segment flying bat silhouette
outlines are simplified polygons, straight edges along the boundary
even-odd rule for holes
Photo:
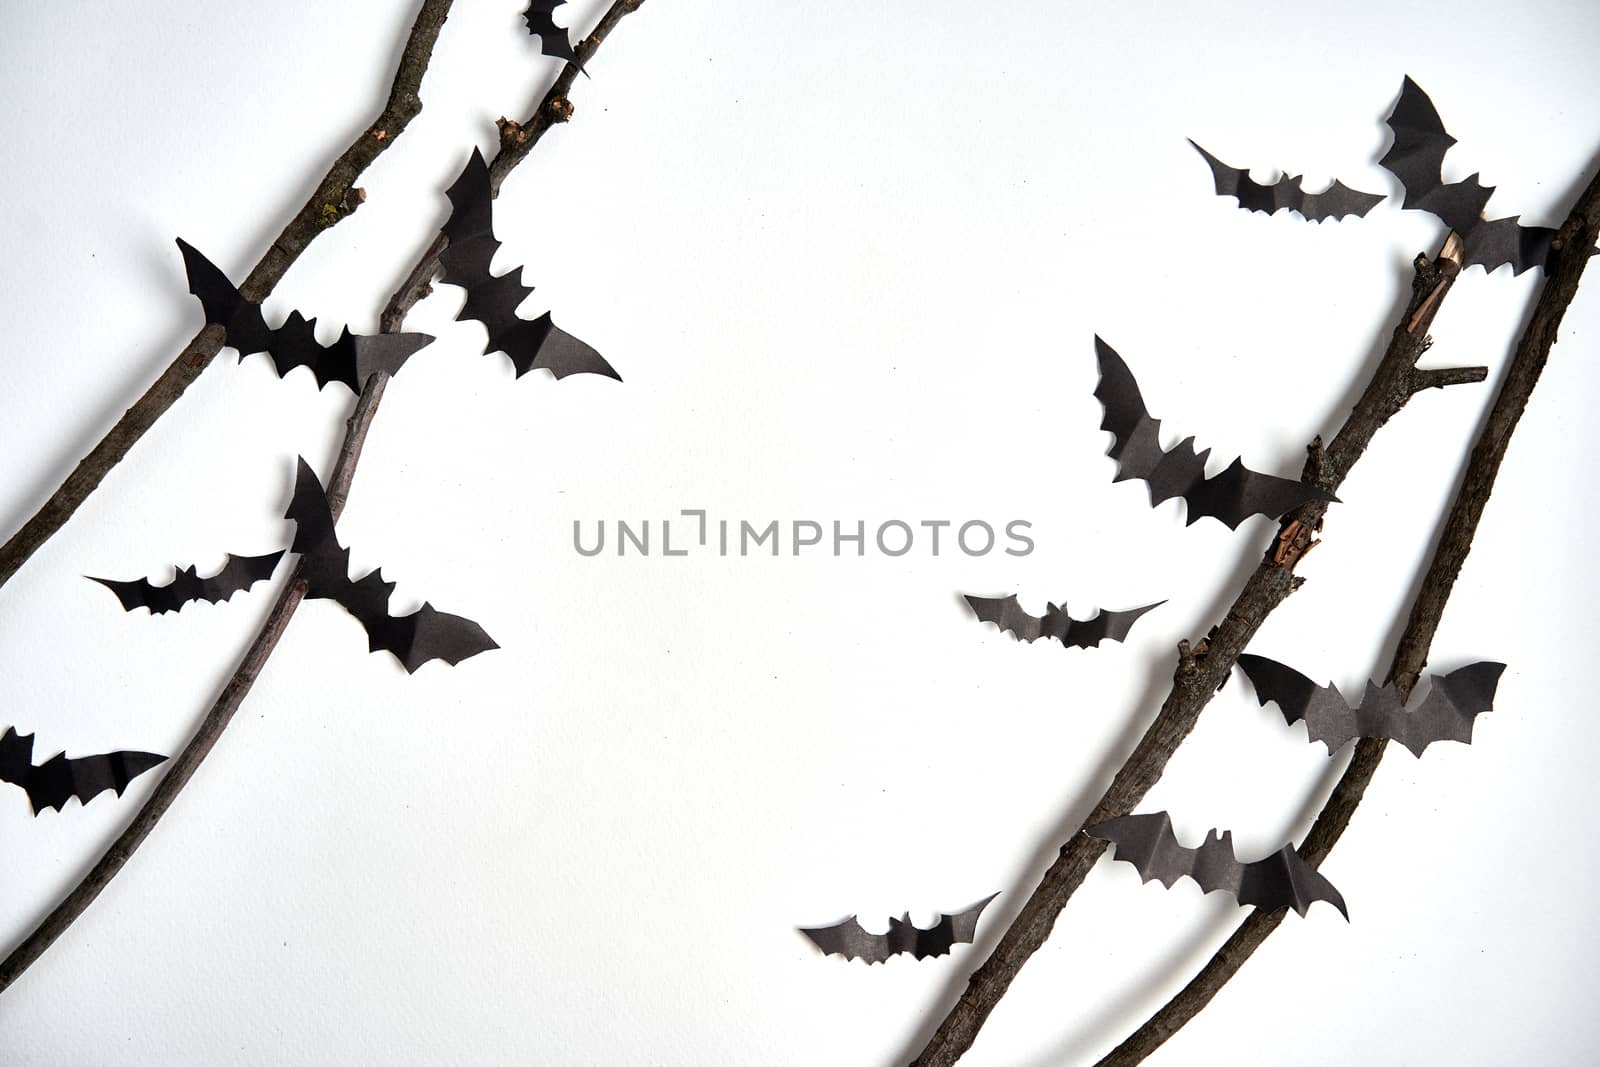
[[[1222,889],[1234,895],[1240,903],[1268,912],[1290,906],[1303,917],[1312,903],[1321,899],[1334,905],[1348,921],[1348,913],[1342,895],[1288,845],[1264,859],[1240,864],[1232,847],[1231,831],[1210,831],[1200,847],[1190,850],[1177,842],[1169,814],[1164,812],[1124,816],[1105,821],[1084,831],[1090,836],[1116,845],[1115,859],[1128,862],[1138,870],[1143,881],[1160,880],[1169,890],[1181,877],[1190,876],[1206,893]]]
[[[556,8],[565,4],[567,0],[532,0],[524,14],[530,35],[539,37],[541,44],[541,54],[562,59],[570,63],[587,77],[587,73],[578,62],[567,30],[554,25],[553,13]]]
[[[1148,483],[1152,507],[1176,496],[1186,500],[1188,525],[1208,515],[1234,530],[1249,516],[1260,515],[1276,518],[1310,501],[1337,501],[1334,495],[1309,484],[1250,471],[1236,458],[1226,470],[1207,480],[1204,469],[1210,449],[1196,453],[1190,436],[1166,452],[1159,445],[1160,421],[1150,417],[1133,374],[1115,351],[1096,335],[1095,342],[1102,376],[1094,394],[1106,408],[1101,429],[1111,431],[1114,439],[1109,454],[1119,465],[1114,482],[1135,479]]]
[[[195,566],[178,569],[173,580],[164,586],[155,586],[146,578],[127,581],[120,581],[88,576],[92,580],[114,591],[126,612],[141,607],[148,608],[152,615],[176,611],[192,601],[220,602],[228,600],[232,595],[270,577],[284,552],[280,550],[266,555],[254,556],[226,556],[223,567],[214,575],[207,578],[198,578]]]
[[[1121,612],[1101,610],[1095,617],[1085,620],[1075,620],[1069,617],[1064,607],[1049,602],[1044,617],[1033,616],[1020,606],[1016,594],[999,598],[985,598],[964,594],[964,599],[980,621],[994,624],[1003,632],[1011,632],[1018,641],[1033,642],[1042,638],[1054,638],[1068,648],[1097,647],[1104,639],[1122,643],[1138,618],[1166,601],[1164,601]]]
[[[1310,678],[1272,659],[1241,653],[1237,663],[1250,679],[1261,705],[1276,701],[1288,725],[1305,720],[1310,741],[1323,741],[1330,755],[1352,738],[1379,738],[1397,741],[1419,758],[1431,742],[1447,740],[1470,744],[1476,715],[1490,712],[1504,664],[1486,661],[1470,664],[1448,674],[1432,676],[1428,695],[1408,710],[1402,704],[1392,683],[1380,687],[1369,681],[1359,707],[1351,707],[1333,685],[1318,686]]]
[[[491,273],[491,261],[500,244],[492,232],[492,197],[488,167],[476,147],[460,176],[446,192],[453,209],[442,230],[449,243],[440,256],[443,281],[466,289],[468,295],[456,318],[480,321],[489,333],[486,351],[502,351],[511,359],[518,378],[534,369],[547,369],[558,379],[577,373],[595,373],[621,381],[616,371],[590,346],[555,326],[548,312],[533,320],[519,319],[515,310],[534,289],[520,283],[520,267],[498,277]]]
[[[337,542],[332,515],[323,487],[311,467],[300,458],[295,490],[285,517],[297,523],[291,550],[302,555],[301,577],[307,582],[307,597],[335,600],[360,622],[368,633],[370,652],[387,651],[396,657],[409,674],[434,658],[455,665],[476,654],[499,647],[478,624],[466,618],[437,611],[427,602],[415,613],[398,617],[389,614],[388,603],[394,587],[376,569],[355,582],[348,577],[350,552]]]
[[[1547,227],[1524,227],[1517,216],[1487,221],[1482,214],[1495,188],[1481,185],[1478,172],[1459,182],[1442,182],[1442,160],[1456,140],[1447,133],[1430,98],[1407,75],[1388,123],[1393,133],[1393,145],[1379,163],[1394,174],[1404,188],[1403,208],[1430,211],[1459,235],[1464,245],[1464,266],[1481,265],[1489,271],[1510,263],[1514,275],[1548,262],[1555,230]]]
[[[19,735],[13,725],[0,738],[0,781],[17,785],[25,790],[35,815],[46,809],[62,810],[68,801],[75,797],[85,805],[101,792],[110,789],[120,796],[133,779],[165,761],[169,757],[145,752],[123,751],[70,759],[62,752],[36,767],[32,761],[34,735]]]
[[[892,955],[907,953],[919,960],[949,954],[952,945],[972,943],[979,917],[988,904],[1000,894],[995,893],[959,913],[941,916],[933,926],[923,929],[912,924],[908,913],[901,919],[890,918],[888,932],[873,935],[862,928],[854,915],[833,926],[800,929],[825,955],[838,954],[848,959],[863,959],[870,965],[884,962]]]
[[[259,303],[245,299],[224,273],[180,237],[177,242],[184,260],[191,293],[199,298],[208,323],[224,326],[224,344],[238,350],[240,362],[249,354],[267,352],[280,378],[301,365],[311,370],[321,389],[336,381],[358,394],[369,376],[378,371],[395,375],[410,356],[435,339],[423,333],[383,333],[376,335],[353,335],[347,325],[332,345],[323,345],[315,339],[315,318],[307,320],[297,311],[291,311],[281,328],[267,328]]]
[[[1270,186],[1264,186],[1251,179],[1248,170],[1228,166],[1191,139],[1189,143],[1202,155],[1213,173],[1216,195],[1235,197],[1241,209],[1272,214],[1285,209],[1297,212],[1310,221],[1319,223],[1328,218],[1338,220],[1351,215],[1361,218],[1386,197],[1353,189],[1336,180],[1322,193],[1306,193],[1301,187],[1302,177],[1286,175]]]

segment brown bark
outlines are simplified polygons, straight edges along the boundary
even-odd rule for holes
[[[84,878],[17,948],[0,963],[0,992],[4,991],[83,913],[147,837],[208,754],[254,684],[307,591],[298,566],[248,651],[185,749],[169,763],[167,772],[141,811]],[[388,380],[381,372],[366,381],[348,427],[326,494],[335,518],[342,512],[366,436]],[[618,0],[602,19],[599,28],[576,50],[578,63],[585,63],[621,17],[637,9],[644,0]],[[420,295],[406,303],[404,286],[392,296],[383,318],[385,331],[399,330],[406,310]],[[504,147],[491,165],[491,174],[498,165],[502,177],[529,154],[526,148],[502,166]],[[570,88],[576,70],[569,62],[555,84]]]
[[[1301,534],[1318,529],[1328,505],[1314,501],[1287,515],[1267,552],[1217,626],[1208,634],[1203,655],[1182,644],[1172,687],[1157,716],[1082,826],[1088,826],[1130,813],[1160,777],[1166,765],[1261,624],[1304,581],[1293,572],[1305,549],[1285,551]],[[1479,369],[1453,368],[1446,373],[1418,370],[1415,363],[1428,345],[1427,331],[1459,273],[1460,241],[1451,233],[1435,261],[1422,254],[1416,258],[1410,300],[1367,387],[1331,443],[1311,442],[1302,480],[1334,493],[1363,453],[1374,434],[1417,392],[1453,381],[1481,380]],[[917,1067],[950,1067],[970,1048],[984,1022],[1028,958],[1043,944],[1063,908],[1107,844],[1078,830],[1071,835],[987,960],[973,973],[966,988],[914,1062]]]
[[[1600,231],[1600,176],[1595,175],[1557,235],[1558,252],[1488,416],[1473,448],[1464,478],[1452,502],[1434,554],[1411,610],[1389,673],[1402,700],[1409,694],[1426,664],[1432,640],[1473,539],[1512,436],[1545,365],[1563,317],[1574,296]],[[1198,1013],[1279,925],[1287,912],[1249,915],[1201,972],[1180,992],[1100,1063],[1122,1067],[1141,1061]],[[1298,851],[1311,866],[1320,866],[1346,829],[1387,748],[1387,741],[1366,738],[1357,743],[1351,760]]]
[[[363,197],[355,185],[358,176],[394,142],[423,106],[417,91],[453,0],[425,0],[411,29],[385,107],[375,121],[335,160],[310,197],[270,246],[240,286],[240,293],[252,301],[263,301],[313,239],[357,209]],[[149,428],[164,414],[202,373],[222,347],[224,328],[207,324],[186,345],[170,365],[75,468],[47,501],[0,549],[0,587],[69,519]]]

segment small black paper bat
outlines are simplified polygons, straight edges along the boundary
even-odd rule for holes
[[[281,327],[274,329],[267,327],[259,304],[245,299],[224,273],[180,237],[177,242],[183,255],[191,293],[200,299],[207,323],[224,326],[224,344],[238,350],[240,361],[252,353],[267,352],[280,378],[301,365],[312,370],[320,389],[336,381],[358,394],[369,376],[378,370],[394,376],[410,356],[434,340],[430,335],[419,333],[386,333],[375,335],[353,335],[347,325],[332,345],[323,345],[315,339],[315,317],[309,320],[292,310]]]
[[[1206,479],[1204,469],[1210,449],[1196,453],[1190,436],[1166,452],[1159,446],[1159,421],[1149,416],[1137,383],[1128,367],[1111,347],[1096,335],[1095,342],[1102,376],[1094,394],[1106,408],[1101,428],[1112,432],[1114,440],[1109,454],[1119,465],[1114,482],[1135,479],[1148,483],[1152,507],[1176,496],[1186,500],[1188,525],[1209,516],[1234,529],[1253,514],[1277,518],[1309,501],[1337,501],[1336,497],[1319,488],[1298,481],[1258,473],[1245,468],[1239,458],[1214,478]]]
[[[70,759],[62,752],[36,767],[32,761],[34,735],[19,735],[13,725],[0,738],[0,780],[25,789],[35,816],[45,809],[62,810],[68,801],[75,797],[84,805],[104,790],[114,790],[119,797],[133,779],[165,761],[167,756],[135,751],[122,751]]]
[[[1048,602],[1044,617],[1035,617],[1022,608],[1015,594],[999,598],[985,598],[963,594],[964,598],[976,617],[983,622],[995,624],[1002,632],[1011,632],[1018,641],[1033,642],[1042,638],[1054,638],[1068,648],[1097,647],[1104,639],[1122,643],[1136,621],[1144,614],[1161,605],[1164,601],[1121,612],[1102,610],[1094,617],[1086,620],[1073,620],[1064,608]]]
[[[1301,187],[1301,177],[1286,175],[1269,187],[1251,180],[1248,169],[1229,167],[1191,139],[1189,143],[1202,155],[1213,173],[1216,195],[1235,197],[1241,209],[1272,214],[1285,209],[1297,212],[1310,221],[1319,223],[1327,218],[1338,220],[1351,215],[1363,217],[1386,197],[1353,189],[1336,180],[1322,193],[1306,193]]]
[[[912,924],[908,913],[901,919],[890,918],[888,932],[880,934],[872,934],[863,929],[854,915],[833,926],[800,929],[825,955],[838,954],[848,959],[863,959],[870,965],[884,962],[892,955],[907,953],[919,960],[949,954],[952,945],[972,943],[979,917],[988,904],[1000,894],[995,893],[959,913],[941,916],[933,926],[923,929]]]
[[[427,602],[415,613],[398,617],[389,614],[388,603],[395,584],[384,580],[378,569],[353,582],[348,576],[350,551],[337,543],[331,511],[323,487],[305,459],[299,459],[296,487],[285,517],[297,523],[291,550],[303,556],[302,576],[307,584],[307,597],[331,599],[341,604],[368,632],[370,652],[387,651],[396,657],[409,674],[430,660],[441,659],[453,666],[472,656],[499,647],[478,624],[466,618],[437,611]]]
[[[616,371],[590,346],[555,326],[548,312],[531,321],[517,317],[516,309],[534,289],[522,284],[520,267],[498,277],[491,273],[491,262],[500,242],[493,236],[491,180],[483,157],[476,148],[458,179],[446,192],[453,209],[442,230],[449,243],[440,256],[443,281],[466,289],[468,295],[456,318],[480,321],[488,332],[487,352],[502,351],[510,358],[518,377],[534,369],[547,369],[558,379],[577,373],[595,373],[621,381]]]
[[[553,13],[556,8],[565,4],[567,0],[532,0],[524,14],[530,35],[539,37],[541,44],[541,54],[565,60],[587,75],[577,60],[567,30],[554,25]]]
[[[1514,274],[1547,264],[1555,231],[1548,227],[1522,227],[1517,216],[1487,221],[1482,213],[1495,188],[1481,185],[1477,172],[1461,181],[1446,184],[1442,180],[1442,163],[1455,140],[1446,132],[1431,99],[1407,76],[1395,106],[1387,121],[1393,133],[1393,145],[1379,163],[1399,178],[1405,193],[1402,207],[1432,212],[1459,235],[1464,245],[1464,266],[1481,265],[1490,271],[1509,263]]]
[[[1504,664],[1485,661],[1470,664],[1448,674],[1432,676],[1429,694],[1408,711],[1402,704],[1392,683],[1380,687],[1369,681],[1360,706],[1352,708],[1333,685],[1318,686],[1310,678],[1278,662],[1262,656],[1241,653],[1237,663],[1253,684],[1260,703],[1277,702],[1287,724],[1306,721],[1309,741],[1323,741],[1330,755],[1353,738],[1379,738],[1397,741],[1419,758],[1431,742],[1448,740],[1470,745],[1476,715],[1490,712]]]
[[[1268,912],[1291,906],[1303,918],[1312,903],[1321,899],[1334,905],[1348,921],[1348,913],[1342,895],[1288,845],[1264,859],[1241,864],[1234,853],[1230,832],[1210,831],[1200,847],[1191,850],[1182,846],[1175,837],[1167,811],[1150,814],[1128,815],[1106,821],[1084,831],[1090,836],[1116,845],[1115,859],[1128,862],[1138,870],[1143,881],[1159,880],[1169,889],[1182,877],[1189,876],[1207,893],[1221,889],[1234,895],[1240,903]]]
[[[88,576],[92,580],[114,591],[126,612],[141,607],[148,608],[152,615],[176,611],[192,601],[220,602],[228,600],[232,595],[270,577],[284,553],[279,551],[259,556],[226,556],[223,567],[213,577],[199,578],[195,566],[178,569],[173,580],[164,586],[155,586],[146,578],[127,581],[120,581]]]

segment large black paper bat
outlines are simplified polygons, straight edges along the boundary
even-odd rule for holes
[[[556,8],[565,4],[567,0],[532,0],[524,13],[530,35],[539,37],[541,44],[541,53],[546,56],[563,59],[583,71],[582,65],[578,64],[567,30],[554,25],[553,13]]]
[[[1086,829],[1086,834],[1116,845],[1115,859],[1132,863],[1145,883],[1158,878],[1169,890],[1181,877],[1190,876],[1206,893],[1222,889],[1234,895],[1240,903],[1268,912],[1290,906],[1303,917],[1312,903],[1321,899],[1332,904],[1349,920],[1343,897],[1330,882],[1311,867],[1288,845],[1262,860],[1239,863],[1232,846],[1231,831],[1210,831],[1200,847],[1191,850],[1182,846],[1175,837],[1168,812],[1163,812],[1115,818]]]
[[[1095,342],[1102,376],[1094,394],[1106,408],[1101,428],[1112,432],[1114,440],[1109,455],[1117,462],[1118,472],[1113,481],[1136,479],[1148,484],[1152,506],[1178,496],[1187,503],[1187,525],[1209,515],[1235,530],[1245,519],[1257,514],[1275,518],[1310,501],[1334,501],[1338,498],[1316,487],[1297,481],[1258,473],[1245,468],[1239,458],[1214,478],[1206,479],[1204,469],[1210,449],[1196,453],[1190,436],[1165,452],[1159,444],[1160,421],[1149,416],[1136,381],[1126,364],[1110,346],[1096,335]]]
[[[1522,227],[1517,216],[1487,221],[1482,213],[1495,188],[1482,186],[1477,173],[1459,182],[1443,183],[1441,164],[1456,140],[1447,133],[1430,98],[1407,76],[1388,123],[1393,133],[1393,145],[1379,163],[1398,177],[1405,191],[1403,207],[1432,212],[1459,235],[1464,245],[1463,265],[1481,265],[1491,271],[1504,264],[1511,264],[1514,275],[1547,263],[1555,231],[1548,227]]]
[[[492,197],[488,167],[476,148],[460,176],[446,192],[453,209],[442,230],[449,243],[440,256],[443,281],[466,289],[468,295],[456,318],[480,321],[488,332],[487,352],[502,351],[511,359],[518,378],[534,369],[547,369],[558,379],[576,373],[593,373],[620,380],[620,376],[593,348],[554,325],[548,312],[531,321],[517,317],[516,309],[534,289],[522,284],[520,267],[498,277],[491,273],[491,261],[500,244],[492,232]]]
[[[834,926],[800,929],[824,954],[838,954],[848,959],[863,959],[869,964],[883,963],[892,955],[907,953],[919,960],[949,954],[952,945],[972,943],[979,917],[988,904],[1000,894],[995,893],[958,914],[942,915],[933,926],[923,929],[911,924],[909,912],[901,919],[890,918],[888,932],[874,935],[863,929],[854,915]]]
[[[321,388],[337,381],[358,394],[369,376],[378,370],[394,376],[410,356],[434,340],[430,335],[419,333],[386,333],[375,335],[352,335],[347,325],[332,345],[323,345],[315,339],[315,318],[307,320],[297,311],[291,311],[281,328],[267,328],[259,303],[246,300],[224,273],[180,237],[178,243],[184,260],[191,293],[200,299],[207,323],[224,326],[224,344],[238,350],[240,360],[259,351],[268,353],[280,378],[301,365],[311,370]]]
[[[114,790],[119,797],[132,780],[166,760],[167,756],[135,751],[122,751],[70,759],[62,752],[36,767],[32,761],[34,735],[19,735],[13,725],[0,738],[0,780],[25,789],[35,816],[45,809],[62,810],[68,801],[75,797],[84,805],[104,790]]]
[[[1095,617],[1085,620],[1075,620],[1069,617],[1064,607],[1048,602],[1045,616],[1033,616],[1020,606],[1016,594],[1000,598],[987,598],[964,595],[964,599],[979,620],[994,624],[1003,632],[1010,632],[1020,641],[1033,642],[1042,638],[1053,638],[1070,648],[1096,647],[1104,640],[1123,642],[1137,619],[1165,601],[1120,612],[1101,610]]]
[[[427,602],[415,613],[398,617],[389,614],[388,603],[395,584],[384,580],[378,569],[353,582],[349,577],[349,550],[337,542],[331,510],[321,483],[303,457],[299,460],[295,491],[285,517],[297,523],[291,550],[303,556],[302,576],[307,584],[307,597],[336,600],[365,627],[369,638],[369,652],[388,651],[396,657],[409,674],[434,658],[455,665],[472,656],[499,647],[478,624],[466,618],[437,611]]]
[[[270,577],[284,552],[280,550],[266,555],[254,556],[226,556],[223,567],[215,575],[205,578],[198,577],[195,566],[178,569],[172,581],[164,586],[153,585],[147,578],[125,581],[112,580],[90,576],[90,580],[100,583],[113,591],[127,612],[140,607],[148,608],[152,615],[176,611],[192,601],[220,602],[228,600],[233,594]]]
[[[1338,220],[1351,215],[1361,218],[1386,197],[1353,189],[1336,180],[1322,193],[1306,193],[1301,186],[1302,177],[1286,175],[1269,187],[1251,180],[1248,170],[1228,166],[1191,139],[1189,143],[1202,155],[1213,173],[1216,195],[1235,197],[1241,209],[1272,214],[1285,209],[1297,212],[1310,221],[1319,223],[1325,219]]]
[[[1476,715],[1490,712],[1504,664],[1485,661],[1470,664],[1448,674],[1432,676],[1428,694],[1409,711],[1402,704],[1392,683],[1380,687],[1369,681],[1359,707],[1351,707],[1333,685],[1318,686],[1310,678],[1278,662],[1262,656],[1241,653],[1237,662],[1253,684],[1261,705],[1276,701],[1287,723],[1306,721],[1309,741],[1323,741],[1331,754],[1353,738],[1378,738],[1398,741],[1419,758],[1431,742],[1447,740],[1470,744]]]

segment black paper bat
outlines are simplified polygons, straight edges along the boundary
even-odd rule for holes
[[[555,326],[548,312],[533,320],[519,319],[515,310],[534,289],[520,283],[520,267],[498,277],[491,273],[491,262],[500,242],[493,237],[491,180],[482,154],[475,149],[460,176],[446,192],[453,209],[442,230],[449,243],[440,256],[443,281],[466,289],[468,295],[456,318],[480,321],[488,331],[487,352],[502,351],[512,360],[518,378],[534,369],[547,369],[558,379],[576,373],[594,373],[621,380],[616,371],[590,346]]]
[[[167,756],[135,751],[123,751],[70,759],[62,752],[36,767],[32,761],[34,735],[19,735],[13,725],[0,738],[0,780],[25,789],[35,815],[46,809],[62,810],[68,801],[75,797],[84,805],[104,790],[114,790],[119,797],[132,780],[166,760]]]
[[[1159,446],[1159,421],[1149,415],[1134,376],[1118,354],[1097,335],[1095,341],[1102,376],[1094,394],[1106,408],[1101,428],[1112,432],[1114,440],[1109,455],[1117,462],[1118,472],[1113,482],[1134,479],[1148,483],[1152,507],[1174,497],[1182,497],[1187,505],[1187,525],[1209,515],[1234,530],[1249,516],[1260,515],[1276,518],[1309,501],[1337,501],[1336,497],[1316,487],[1297,481],[1258,473],[1245,468],[1239,458],[1214,478],[1206,479],[1204,469],[1210,449],[1196,453],[1190,436],[1166,452]]]
[[[178,569],[173,580],[164,586],[155,586],[146,578],[127,581],[120,581],[88,576],[92,580],[105,586],[115,593],[126,612],[141,607],[148,608],[152,615],[176,611],[192,601],[220,602],[228,600],[232,595],[270,577],[284,552],[280,550],[266,555],[254,556],[226,556],[223,567],[213,577],[199,578],[195,566]]]
[[[1121,612],[1102,610],[1094,617],[1086,620],[1075,620],[1069,617],[1064,607],[1049,602],[1044,617],[1035,617],[1022,608],[1015,594],[999,598],[985,598],[963,594],[964,598],[976,617],[983,622],[993,623],[1003,632],[1010,632],[1020,641],[1031,642],[1044,638],[1053,638],[1070,648],[1096,647],[1106,639],[1122,643],[1138,618],[1166,601],[1164,601]]]
[[[297,523],[291,550],[303,556],[302,576],[307,584],[307,597],[333,599],[344,607],[367,629],[370,652],[387,651],[396,657],[409,674],[430,660],[441,659],[453,666],[472,656],[499,647],[478,624],[466,618],[437,611],[427,602],[415,613],[398,617],[389,614],[388,603],[394,586],[376,570],[353,582],[349,577],[349,549],[342,547],[335,536],[332,514],[321,482],[303,458],[299,460],[295,491],[285,517]]]
[[[890,918],[888,932],[874,935],[863,929],[854,915],[834,926],[800,929],[824,954],[838,954],[848,959],[863,959],[869,964],[883,963],[892,955],[907,953],[919,960],[949,954],[952,945],[972,943],[979,917],[988,904],[1000,894],[995,893],[958,914],[942,915],[933,926],[923,929],[912,924],[908,913],[901,919]]]
[[[1495,188],[1481,185],[1477,172],[1464,180],[1447,184],[1442,181],[1442,163],[1455,140],[1446,132],[1431,99],[1407,76],[1394,109],[1387,121],[1393,133],[1393,145],[1379,163],[1394,174],[1404,188],[1403,208],[1431,211],[1459,235],[1464,244],[1464,265],[1483,265],[1489,272],[1504,264],[1511,264],[1514,275],[1548,262],[1555,231],[1548,227],[1522,227],[1517,216],[1487,221],[1482,213]]]
[[[554,25],[553,13],[556,8],[565,4],[567,0],[532,0],[524,15],[530,35],[539,37],[541,44],[541,51],[543,55],[562,59],[572,64],[587,77],[587,73],[578,62],[567,30]]]
[[[1228,166],[1191,139],[1189,143],[1202,155],[1213,173],[1216,195],[1235,197],[1241,209],[1272,214],[1285,209],[1297,212],[1310,221],[1319,223],[1325,219],[1338,220],[1351,215],[1361,218],[1386,197],[1353,189],[1336,180],[1322,193],[1306,193],[1301,187],[1302,177],[1286,175],[1269,187],[1251,180],[1248,170]]]
[[[1181,877],[1190,876],[1206,893],[1222,889],[1234,895],[1240,903],[1267,912],[1290,906],[1303,917],[1312,903],[1321,899],[1334,905],[1348,921],[1348,913],[1341,893],[1287,845],[1262,860],[1239,863],[1232,846],[1231,831],[1210,831],[1199,848],[1185,849],[1175,838],[1169,814],[1164,812],[1118,817],[1086,829],[1086,834],[1116,845],[1115,859],[1132,863],[1145,882],[1158,878],[1169,890]]]
[[[268,353],[280,378],[301,365],[311,370],[321,388],[337,381],[358,394],[368,377],[378,370],[394,376],[410,356],[434,340],[430,335],[419,333],[384,333],[376,335],[352,335],[347,325],[332,345],[323,345],[315,339],[315,318],[307,320],[297,311],[291,311],[281,328],[267,328],[259,303],[246,300],[224,273],[180,237],[177,242],[183,255],[191,293],[199,298],[208,323],[224,326],[224,344],[238,350],[240,360],[259,351]]]
[[[1504,664],[1485,661],[1470,664],[1448,674],[1432,676],[1428,694],[1409,711],[1402,704],[1392,683],[1380,687],[1369,681],[1359,707],[1351,707],[1333,685],[1317,686],[1310,678],[1278,662],[1262,656],[1241,653],[1237,662],[1253,684],[1261,705],[1276,701],[1287,723],[1306,721],[1309,741],[1323,741],[1331,754],[1353,738],[1379,738],[1397,741],[1419,758],[1431,742],[1447,740],[1470,744],[1476,715],[1490,712]]]

